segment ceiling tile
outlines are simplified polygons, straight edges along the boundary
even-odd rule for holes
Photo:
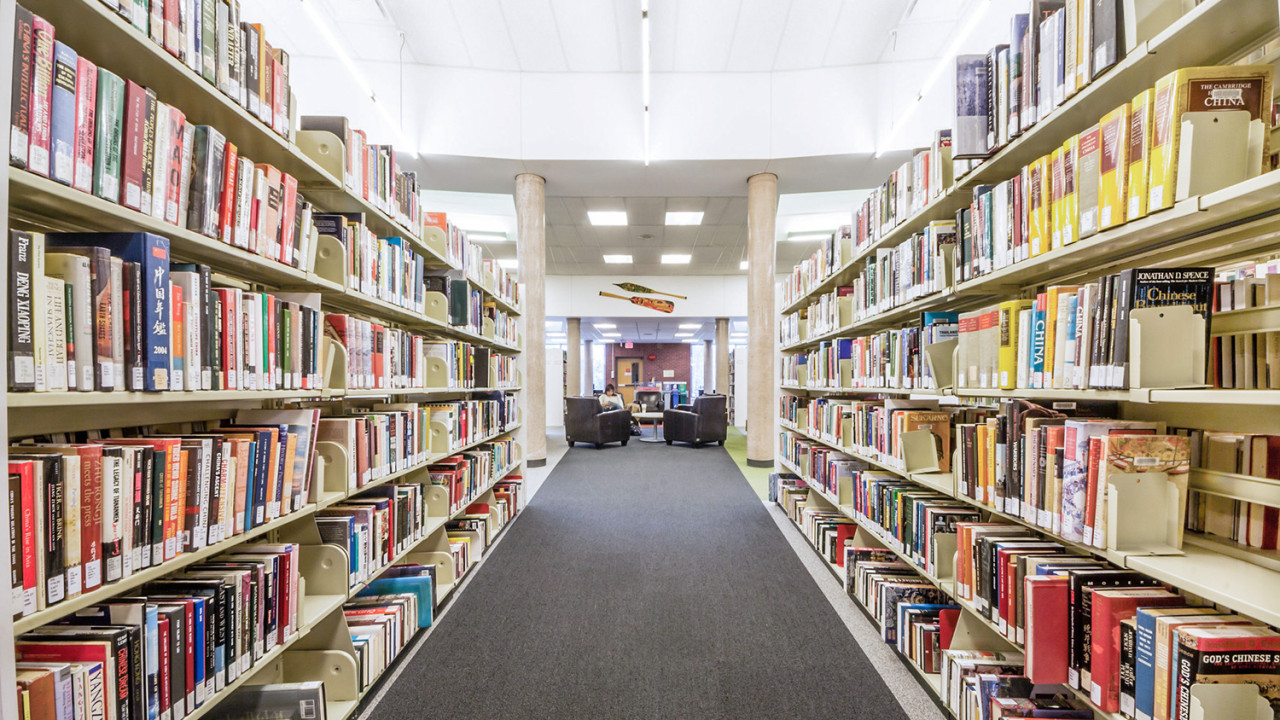
[[[727,69],[730,48],[739,19],[740,9],[738,2],[731,0],[681,0],[677,21],[675,54],[672,68],[677,72],[719,72]]]
[[[787,17],[794,0],[743,0],[730,50],[727,70],[738,72],[766,72],[773,69],[783,32],[786,26]]]
[[[820,67],[832,35],[841,4],[840,0],[807,0],[792,4],[773,70],[789,70]]]
[[[667,207],[667,199],[660,197],[643,197],[626,199],[626,208],[628,216],[628,222],[632,225],[641,225],[660,226],[665,223],[665,214]]]
[[[502,9],[497,0],[451,0],[450,4],[454,13],[472,63],[475,67],[498,70],[519,70],[520,66],[512,44]]]
[[[614,5],[596,0],[556,0],[552,5],[555,22],[568,70],[575,72],[615,72],[620,70],[619,45],[616,41],[618,25]],[[639,3],[632,3],[633,16],[628,19],[634,26],[639,27]],[[519,5],[527,0],[518,0]]]
[[[471,66],[471,59],[451,3],[445,2],[432,2],[424,3],[419,0],[383,0],[399,28],[404,31],[414,58],[420,63],[430,65]]]
[[[499,0],[508,33],[521,69],[525,72],[563,72],[568,70],[564,48],[558,28],[557,18],[551,7],[549,0]]]

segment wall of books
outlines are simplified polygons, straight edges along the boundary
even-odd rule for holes
[[[1274,74],[1280,54],[1276,5],[1258,0],[1223,1],[1134,3],[1034,0],[1010,19],[1009,43],[956,59],[957,109],[954,124],[900,168],[781,287],[778,464],[770,492],[947,712],[963,720],[988,717],[1269,718],[1280,704],[1280,555],[1280,263],[1280,173],[1273,172]]]
[[[13,638],[0,638],[0,716],[8,718],[194,718],[234,711],[255,716],[306,707],[306,718],[346,719],[454,592],[523,505],[522,452],[514,434],[521,424],[520,286],[443,214],[421,206],[417,176],[400,168],[395,147],[374,144],[342,117],[302,117],[289,83],[290,56],[271,45],[271,29],[241,22],[236,0],[25,0],[15,11],[11,61],[7,281],[8,489],[4,535]]]

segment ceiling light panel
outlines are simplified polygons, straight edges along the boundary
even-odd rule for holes
[[[701,225],[704,213],[700,211],[696,212],[687,212],[667,211],[665,217],[665,224],[669,226],[694,225]]]
[[[674,337],[678,338],[682,338],[693,337],[695,333],[687,332],[679,332],[674,334]]]
[[[631,264],[633,261],[632,255],[628,254],[609,254],[603,255],[603,259],[606,264]]]
[[[612,323],[594,323],[593,327],[598,330],[612,330],[616,329],[616,324]]]
[[[624,226],[628,224],[627,214],[626,211],[587,211],[589,222],[594,226]]]
[[[692,257],[690,254],[663,254],[661,257],[661,264],[690,264]]]
[[[702,323],[683,323],[678,325],[678,328],[682,330],[699,329],[702,327]]]

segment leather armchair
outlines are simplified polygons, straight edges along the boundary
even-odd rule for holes
[[[664,413],[664,436],[668,445],[675,441],[690,443],[696,446],[714,442],[723,446],[726,438],[727,430],[727,396],[713,394],[700,396],[691,405],[681,405],[674,409],[667,409]]]
[[[605,443],[620,442],[624,447],[630,438],[631,414],[625,409],[606,410],[595,397],[566,397],[565,402],[565,420],[566,440],[571,448],[577,442],[590,443],[601,449]]]
[[[637,390],[634,396],[634,402],[641,406],[642,410],[646,412],[660,412],[664,411],[664,401],[662,392],[655,390]]]

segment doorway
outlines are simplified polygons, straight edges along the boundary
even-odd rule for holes
[[[642,360],[638,358],[615,358],[615,366],[618,392],[623,395],[624,401],[628,403],[633,402],[634,388],[640,381],[643,376],[642,367]]]

